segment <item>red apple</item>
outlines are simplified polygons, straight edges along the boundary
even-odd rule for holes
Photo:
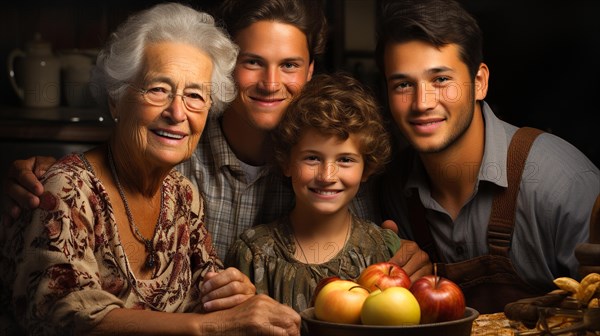
[[[465,300],[464,295],[460,287],[450,280],[436,275],[426,275],[415,281],[410,288],[410,290],[418,301],[421,308],[421,323],[431,323],[455,320],[463,317],[465,310]]]
[[[360,324],[361,315],[361,310],[364,302],[369,295],[369,291],[365,288],[350,280],[333,280],[325,285],[320,291],[315,300],[314,313],[316,318],[323,321],[338,323],[355,324]]]
[[[342,279],[337,276],[330,276],[324,278],[320,280],[315,289],[312,296],[310,306],[313,307],[317,296],[323,287],[329,283],[336,280],[340,280]]]
[[[369,266],[362,271],[357,280],[358,283],[366,288],[371,292],[377,289],[385,290],[390,287],[400,287],[409,288],[411,284],[410,278],[404,270],[397,264],[390,262],[380,262]]]

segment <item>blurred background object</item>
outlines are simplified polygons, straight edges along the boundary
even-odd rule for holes
[[[42,108],[59,106],[60,102],[60,70],[61,66],[59,58],[54,55],[51,44],[49,42],[42,40],[41,34],[35,33],[33,40],[26,42],[26,49],[15,48],[9,53],[7,63],[9,80],[14,91],[25,107],[38,107]]]
[[[465,7],[477,18],[484,33],[484,60],[490,68],[491,75],[487,101],[501,118],[515,125],[536,127],[560,136],[584,152],[596,165],[600,167],[600,146],[594,121],[599,110],[595,98],[600,89],[599,70],[594,61],[600,58],[600,20],[596,19],[600,11],[600,1],[588,0],[555,1],[479,0],[461,0]],[[94,123],[102,116],[89,98],[86,83],[90,58],[84,59],[105,42],[108,34],[131,13],[159,2],[158,0],[96,1],[59,0],[55,1],[21,0],[5,4],[0,12],[0,64],[7,64],[8,55],[16,48],[25,49],[27,43],[39,32],[61,59],[60,105],[53,113],[61,120]],[[344,70],[351,73],[371,88],[381,101],[381,106],[386,106],[384,84],[373,60],[376,14],[379,0],[323,0],[330,28],[327,52],[317,61],[316,72]],[[16,127],[6,125],[6,117],[14,119],[22,115],[34,115],[19,109],[23,102],[11,87],[8,72],[4,71],[0,77],[0,120],[10,131]],[[211,10],[219,0],[188,0],[184,2],[198,9]],[[14,137],[10,134],[2,134],[0,140],[6,146],[23,144],[25,136]],[[15,151],[19,158],[34,154],[28,150]],[[11,159],[4,157],[0,163],[0,174],[4,168],[4,163]],[[53,139],[36,139],[42,141]]]

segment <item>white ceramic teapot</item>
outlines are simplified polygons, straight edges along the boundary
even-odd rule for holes
[[[31,107],[54,107],[59,106],[61,97],[60,90],[60,68],[61,66],[59,58],[53,55],[50,43],[43,41],[40,34],[36,34],[34,40],[26,44],[25,52],[20,49],[15,49],[8,55],[8,68],[10,81],[16,93],[22,101],[24,106]]]

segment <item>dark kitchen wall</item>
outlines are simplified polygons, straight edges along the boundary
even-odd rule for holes
[[[10,84],[7,72],[7,55],[15,48],[24,49],[28,41],[32,40],[36,33],[40,33],[43,40],[51,42],[54,52],[58,52],[71,49],[96,49],[101,47],[110,33],[127,17],[134,12],[164,1],[152,0],[132,0],[124,1],[118,0],[96,1],[64,0],[52,1],[30,0],[21,0],[3,4],[0,14],[0,63],[2,71],[0,71],[0,105],[18,105],[19,101]],[[218,0],[203,0],[201,1],[177,1],[182,3],[186,3],[198,9],[211,9]]]
[[[532,126],[544,129],[564,138],[586,153],[596,164],[600,165],[600,134],[596,120],[600,114],[596,99],[600,92],[600,68],[597,64],[600,59],[600,1],[592,0],[551,1],[521,0],[462,0],[463,5],[478,19],[484,34],[484,59],[491,71],[490,86],[487,100],[500,117],[518,126]],[[4,4],[0,14],[0,69],[6,69],[6,57],[14,47],[22,48],[38,32],[53,45],[54,50],[99,48],[108,34],[131,13],[161,1],[120,1],[114,0],[100,1],[61,0],[57,1],[23,0]],[[360,25],[372,25],[375,19],[369,16],[375,11],[364,10],[368,1],[375,5],[378,0],[326,0],[326,8],[330,26],[330,40],[327,53],[320,61],[319,71],[332,71],[342,69],[352,72],[378,92],[382,91],[380,77],[370,61],[372,50],[347,50],[347,46],[355,45],[352,34],[345,34],[349,26],[355,31],[372,31],[371,27]],[[9,83],[7,71],[1,70],[0,75],[0,106],[18,105],[19,101]],[[219,0],[184,1],[199,9],[207,9],[214,6]],[[347,10],[361,7],[358,13]],[[358,45],[364,45],[364,35]]]
[[[495,112],[505,120],[519,126],[534,126],[551,132],[569,141],[585,153],[596,165],[600,167],[600,134],[598,120],[600,116],[600,107],[597,102],[600,92],[600,68],[597,63],[600,58],[600,1],[590,0],[577,0],[561,1],[469,0],[462,3],[476,16],[484,34],[484,60],[490,68],[491,77],[487,100],[492,106]]]

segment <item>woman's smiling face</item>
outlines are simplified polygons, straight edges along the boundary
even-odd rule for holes
[[[210,106],[209,98],[205,109],[200,111],[190,111],[182,100],[181,94],[198,94],[210,97],[210,84],[213,65],[211,59],[202,51],[187,44],[167,42],[151,43],[146,47],[142,77],[135,81],[121,101],[112,108],[113,115],[119,118],[116,131],[121,143],[128,147],[127,152],[133,155],[143,155],[145,160],[161,166],[173,166],[189,158],[197,144],[204,128]],[[178,95],[163,106],[152,105],[145,100],[139,89],[169,91]]]

